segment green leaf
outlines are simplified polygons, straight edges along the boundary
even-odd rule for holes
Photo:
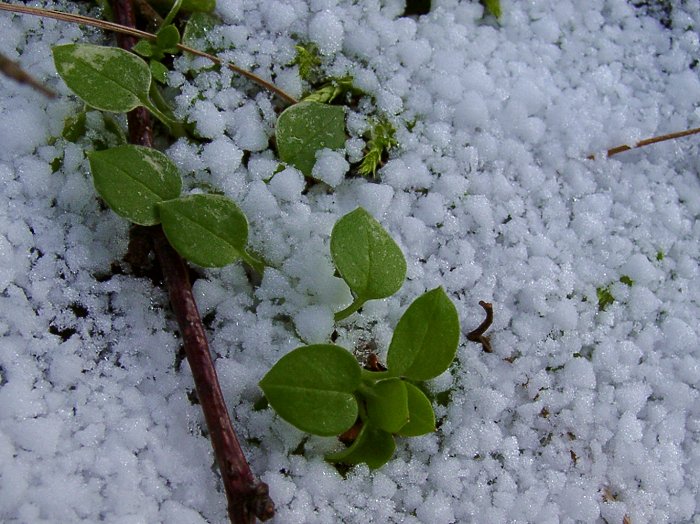
[[[405,280],[406,264],[402,251],[378,221],[362,208],[358,208],[339,219],[331,232],[330,248],[332,259],[340,274],[357,298],[363,301],[387,297],[399,290]]]
[[[114,212],[135,223],[142,225],[152,225],[160,223],[156,207],[159,202],[177,197],[181,190],[181,178],[177,168],[167,156],[155,149],[132,145],[126,145],[104,150],[91,152],[88,156],[95,187],[98,193]]]
[[[72,91],[89,105],[97,109],[114,112],[127,112],[141,105],[147,105],[151,76],[147,64],[135,55],[120,48],[98,46],[87,44],[67,44],[52,47],[52,51],[57,71]]]
[[[406,386],[403,380],[396,378],[391,378],[378,382],[365,390],[361,388],[366,404],[368,418],[374,426],[389,433],[395,433],[405,426],[409,419],[409,410]]]
[[[316,160],[316,153],[325,148],[336,150],[344,148],[345,144],[345,115],[344,108],[340,106],[331,106],[316,102],[300,102],[289,107],[279,116],[276,129],[276,139],[278,151],[281,160],[299,169],[305,176],[310,177]]]
[[[380,467],[390,460],[395,450],[395,441],[391,434],[373,426],[369,423],[365,423],[362,428],[357,438],[350,447],[339,452],[326,456],[326,460],[336,463],[340,463],[353,465],[355,464],[366,463],[370,468],[375,469]]]
[[[168,68],[160,62],[156,60],[149,60],[149,68],[151,72],[153,79],[162,84],[164,84],[167,82]]]
[[[187,260],[204,267],[223,267],[241,258],[247,259],[248,255],[245,251],[248,237],[248,225],[246,217],[234,202],[225,196],[206,194],[195,194],[158,203],[158,208],[164,232],[172,246]]]
[[[148,58],[154,56],[158,50],[157,46],[156,46],[149,41],[144,39],[140,39],[131,49],[132,51],[144,57]]]
[[[62,135],[63,138],[71,142],[75,142],[86,133],[86,111],[84,110],[76,114],[69,115],[65,120]]]
[[[387,364],[389,373],[394,376],[403,376],[410,379],[420,381],[436,377],[447,369],[455,356],[459,340],[460,327],[456,308],[442,288],[435,288],[416,299],[408,308],[399,321],[393,335],[387,355]]]
[[[358,413],[358,406],[353,392],[360,386],[361,369],[354,356],[342,347],[331,345],[311,345],[297,348],[283,357],[268,371],[259,384],[270,404],[283,419],[302,430],[316,435],[329,436],[341,434],[355,423]]]
[[[481,0],[481,3],[485,6],[487,13],[489,13],[498,19],[502,13],[501,11],[500,0]]]
[[[423,392],[416,386],[407,381],[403,381],[407,392],[409,420],[397,433],[402,436],[420,436],[435,431],[435,415],[430,401]]]
[[[185,26],[182,37],[182,43],[187,46],[192,48],[199,49],[208,32],[216,26],[220,21],[218,17],[207,13],[196,12],[190,16]]]
[[[156,45],[163,51],[169,53],[178,53],[177,45],[180,43],[180,35],[178,30],[174,25],[170,24],[163,27],[156,33]]]

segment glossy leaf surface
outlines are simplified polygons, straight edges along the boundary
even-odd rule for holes
[[[393,335],[387,357],[387,364],[390,375],[401,376],[420,381],[436,377],[447,369],[455,356],[459,340],[459,322],[456,308],[442,288],[436,288],[423,294],[410,305],[399,321]]]
[[[394,378],[379,381],[369,388],[369,392],[364,398],[366,403],[367,415],[372,424],[378,428],[390,433],[397,433],[409,420],[409,410],[406,386],[404,380]]]
[[[335,225],[331,235],[330,250],[335,266],[356,297],[366,300],[387,297],[399,290],[405,280],[406,264],[403,254],[398,246],[378,221],[361,207],[342,217]]]
[[[402,436],[420,436],[435,431],[435,414],[431,402],[419,388],[410,382],[404,381],[407,394],[409,417],[409,421],[397,433]]]
[[[115,212],[134,223],[142,225],[153,225],[159,223],[159,217],[156,206],[159,202],[179,197],[181,189],[181,178],[175,164],[164,154],[154,149],[135,145],[126,145],[90,153],[88,157],[95,187],[98,193]]]
[[[148,65],[137,56],[120,48],[100,46],[88,44],[64,44],[52,48],[56,68],[59,74],[73,92],[89,105],[97,109],[114,112],[127,112],[145,103],[148,99],[151,77]]]
[[[248,225],[246,217],[234,202],[225,196],[208,194],[196,194],[162,202],[158,206],[163,229],[168,240],[181,256],[194,263],[206,267],[222,267],[244,257],[248,236]]]
[[[358,406],[353,392],[359,387],[361,371],[355,357],[343,348],[333,345],[311,345],[297,348],[280,359],[268,372],[259,383],[270,404],[282,418],[303,431],[322,436],[333,436],[344,432],[355,423],[358,413]]]
[[[395,450],[395,444],[394,437],[389,433],[373,426],[372,424],[365,423],[357,438],[350,447],[337,453],[327,456],[326,460],[333,462],[353,465],[355,464],[366,463],[370,468],[375,469],[380,467],[390,460]]]

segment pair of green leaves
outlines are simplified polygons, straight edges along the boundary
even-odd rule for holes
[[[355,358],[344,348],[334,345],[314,345],[297,348],[279,360],[260,382],[260,386],[269,402],[282,418],[304,431],[323,436],[342,434],[360,420],[362,428],[354,443],[347,449],[326,458],[331,461],[353,464],[363,462],[374,468],[379,467],[391,458],[395,448],[394,435],[416,436],[435,431],[435,417],[430,401],[413,382],[426,380],[437,376],[447,369],[455,356],[459,337],[459,323],[456,308],[441,288],[435,288],[415,300],[404,313],[396,328],[388,351],[386,371],[372,372],[361,369]]]
[[[132,145],[125,145],[105,150],[91,152],[88,156],[96,190],[106,203],[118,214],[134,223],[147,226],[161,223],[166,236],[173,247],[185,258],[199,265],[207,267],[223,267],[241,258],[261,273],[263,269],[262,264],[246,251],[248,236],[248,225],[246,217],[234,202],[222,195],[202,194],[180,196],[182,182],[176,166],[166,155],[154,149]]]
[[[149,59],[149,68],[153,78],[157,81],[162,84],[166,83],[168,70],[162,61],[166,54],[175,54],[179,51],[177,46],[180,42],[180,35],[176,26],[171,24],[163,26],[156,34],[156,41],[141,40],[134,45],[132,50],[140,55]]]

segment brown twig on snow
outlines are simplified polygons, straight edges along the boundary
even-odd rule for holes
[[[610,157],[616,154],[626,151],[665,141],[684,137],[700,133],[700,127],[688,130],[666,134],[642,140],[636,143],[634,146],[624,145],[617,146],[607,150],[606,157]],[[595,155],[591,154],[586,158],[590,160],[595,160]]]
[[[192,291],[186,263],[170,245],[160,226],[142,229],[151,234],[154,249],[168,288],[171,306],[176,316],[183,340],[184,349],[191,369],[199,401],[204,414],[212,445],[227,497],[229,518],[232,524],[252,524],[256,518],[266,520],[274,516],[274,505],[269,496],[267,485],[255,479],[244,455],[232,425],[211,356],[203,324]],[[151,147],[153,139],[150,113],[142,107],[128,113],[130,143]],[[113,0],[113,9],[116,21],[131,27],[135,22],[133,7],[129,0]],[[130,35],[118,34],[119,47],[130,49],[138,40]]]
[[[0,72],[9,77],[22,84],[26,84],[50,98],[55,98],[57,94],[45,86],[23,70],[19,64],[0,52]]]
[[[491,345],[489,337],[484,334],[491,325],[493,320],[493,309],[492,304],[484,301],[480,301],[479,304],[486,312],[486,319],[475,329],[467,334],[467,338],[469,341],[481,343],[483,348],[484,352],[490,353],[493,351]]]

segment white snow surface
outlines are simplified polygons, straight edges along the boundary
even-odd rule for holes
[[[250,221],[250,245],[271,263],[259,287],[252,287],[240,265],[201,272],[194,291],[207,318],[212,351],[234,423],[254,472],[270,485],[279,523],[621,523],[626,516],[633,524],[698,522],[700,511],[700,347],[698,335],[700,312],[700,194],[698,138],[690,137],[606,158],[599,153],[612,146],[700,125],[698,71],[700,1],[673,2],[667,25],[624,0],[504,0],[501,24],[484,20],[479,3],[436,0],[427,16],[403,18],[401,0],[216,0],[223,22],[208,38],[221,55],[299,95],[303,86],[293,61],[295,37],[318,43],[327,76],[351,75],[369,95],[348,116],[348,161],[356,162],[370,117],[382,114],[395,123],[399,145],[374,180],[346,176],[342,151],[326,158],[334,188],[320,182],[306,190],[299,172],[290,167],[274,176],[278,163],[268,145],[281,102],[229,72],[208,70],[206,61],[178,58],[170,82],[177,90],[176,111],[211,142],[202,146],[180,139],[168,151],[181,169],[188,191],[212,185],[241,204]],[[59,140],[64,119],[82,108],[54,71],[50,46],[75,41],[105,42],[98,32],[55,21],[1,13],[0,50],[63,95],[54,101],[0,77],[0,521],[7,523],[225,523],[225,503],[199,406],[188,400],[194,385],[187,364],[175,365],[180,342],[165,292],[148,279],[135,277],[121,260],[128,244],[128,225],[96,200],[82,143]],[[305,342],[327,341],[333,328],[349,350],[374,340],[382,358],[401,313],[420,293],[442,285],[457,306],[464,336],[483,320],[479,299],[494,303],[491,355],[463,337],[452,369],[429,385],[434,392],[449,391],[449,404],[437,406],[438,432],[419,438],[399,439],[396,457],[376,472],[359,465],[342,476],[322,456],[340,445],[333,438],[308,438],[268,410],[254,411],[259,379],[279,357]],[[361,205],[374,215],[398,242],[407,257],[408,279],[399,292],[332,327],[332,315],[351,300],[347,286],[335,276],[328,250],[330,231],[337,218]],[[599,312],[596,290],[608,286],[615,302]],[[76,4],[43,4],[73,10]]]

